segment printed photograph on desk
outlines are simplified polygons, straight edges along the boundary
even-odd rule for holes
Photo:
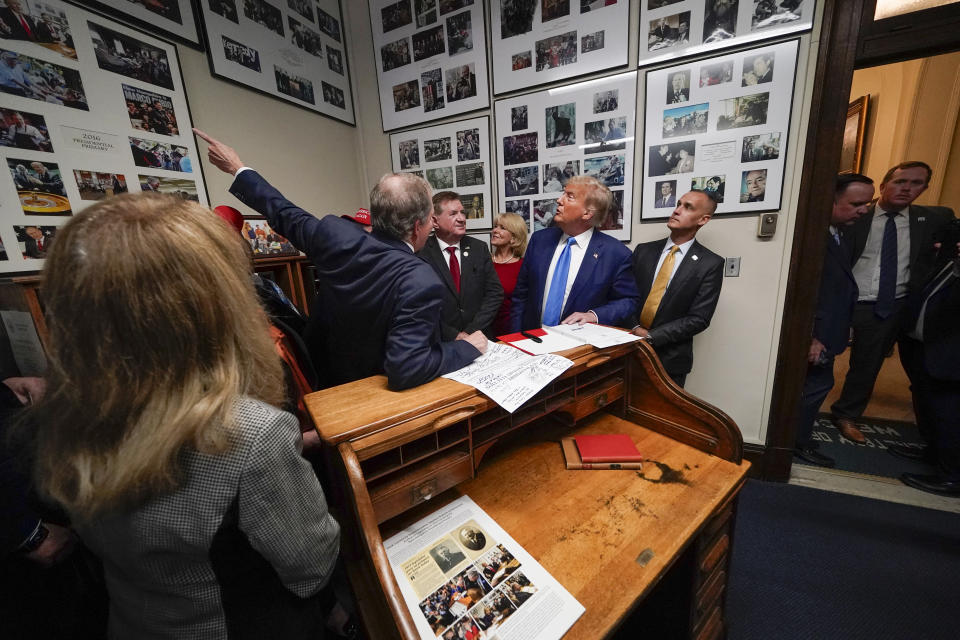
[[[384,546],[405,602],[421,637],[447,639],[472,638],[487,639],[521,637],[537,640],[555,640],[560,638],[583,613],[583,607],[506,532],[468,497],[464,496],[442,507],[422,520],[384,541]]]
[[[612,191],[613,203],[599,228],[619,240],[629,240],[632,226],[632,204],[633,176],[637,72],[631,72],[524,95],[495,102],[497,150],[503,181],[499,188],[499,211],[507,211],[507,198],[526,196],[533,205],[528,217],[531,233],[549,225],[556,210],[556,203],[570,178],[580,175],[594,176]]]
[[[645,72],[645,114],[641,218],[645,220],[668,218],[674,207],[665,203],[678,199],[692,187],[713,194],[718,204],[715,215],[772,211],[780,208],[786,150],[797,70],[798,39],[786,41]],[[663,192],[667,183],[673,184],[666,197]]]
[[[441,2],[437,0],[370,0],[368,4],[376,64],[383,130],[389,131],[484,108],[489,106],[484,3],[460,0]]]
[[[629,25],[629,0],[498,0],[490,2],[492,67],[494,93],[499,94],[624,66],[628,63]]]
[[[640,30],[639,65],[644,66],[658,62],[742,45],[807,30],[812,27],[817,0],[641,0],[640,5]]]
[[[492,224],[492,214],[488,205],[492,202],[490,168],[490,121],[488,116],[404,131],[390,135],[390,146],[393,170],[416,173],[427,180],[435,192],[442,190],[453,190],[459,195],[467,220],[467,230],[489,229]],[[497,181],[498,175],[494,173],[492,179]]]
[[[206,205],[207,197],[201,169],[192,165],[196,150],[176,46],[63,0],[0,0],[0,65],[5,71],[0,86],[0,162],[9,172],[6,189],[0,190],[0,240],[7,249],[7,259],[0,263],[0,275],[28,273],[42,269],[45,254],[30,247],[17,251],[18,244],[47,246],[47,241],[24,234],[76,213],[109,196],[137,190],[138,173],[156,174],[157,178],[187,177],[188,195]],[[159,0],[153,19],[158,25],[165,8],[177,3]],[[123,0],[132,7],[141,5]]]

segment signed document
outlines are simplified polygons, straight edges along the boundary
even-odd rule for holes
[[[476,388],[509,412],[513,412],[573,364],[572,360],[553,354],[548,354],[533,356],[505,344],[489,343],[487,352],[468,366],[442,376]]]

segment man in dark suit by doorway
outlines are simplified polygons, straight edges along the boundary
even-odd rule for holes
[[[704,191],[692,190],[681,197],[667,223],[670,233],[668,238],[640,244],[635,249],[632,256],[633,272],[642,303],[639,314],[631,319],[634,333],[648,340],[658,355],[666,371],[677,384],[682,387],[693,363],[692,337],[708,327],[718,301],[723,279],[723,259],[696,241],[695,235],[710,219],[718,204]]]
[[[487,245],[482,241],[466,236],[466,220],[462,203],[458,194],[452,191],[442,191],[433,196],[433,216],[435,232],[417,254],[432,266],[445,285],[442,308],[441,327],[443,340],[452,340],[480,330],[491,338],[491,325],[502,303],[503,289],[494,267]]]
[[[913,450],[914,457],[933,463],[937,472],[933,474],[904,473],[900,479],[909,486],[931,493],[960,496],[960,368],[957,364],[960,357],[960,264],[957,245],[942,245],[939,252],[948,258],[939,261],[926,285],[912,296],[907,313],[906,335],[900,343],[905,366],[909,367],[918,425],[929,443],[924,450]],[[950,243],[957,241],[955,234]]]
[[[235,178],[229,191],[247,205],[266,216],[271,227],[305,253],[317,267],[318,283],[317,301],[310,316],[305,339],[321,374],[320,386],[328,387],[384,373],[391,389],[399,390],[417,386],[469,364],[486,350],[487,340],[479,331],[461,339],[445,342],[441,338],[440,319],[444,286],[432,268],[414,255],[425,243],[433,227],[429,184],[413,174],[386,174],[371,191],[370,211],[375,231],[367,233],[356,223],[332,215],[319,219],[290,202],[255,171],[243,165],[234,149],[195,129],[194,133],[209,144],[209,161]]]
[[[850,248],[854,275],[858,285],[859,295],[852,322],[853,334],[849,368],[840,396],[831,408],[834,423],[845,438],[862,444],[866,439],[854,422],[861,417],[869,401],[878,374],[885,358],[900,335],[908,293],[919,290],[930,274],[934,252],[934,234],[955,216],[950,208],[920,206],[912,204],[928,187],[933,170],[925,163],[910,161],[896,165],[887,172],[881,183],[877,203],[850,228],[844,239]]]
[[[834,357],[846,349],[854,308],[857,302],[858,288],[851,267],[849,248],[842,240],[843,230],[868,212],[874,193],[873,180],[860,174],[843,174],[836,179],[835,196],[826,243],[826,250],[819,288],[811,341],[808,353],[808,366],[801,396],[796,429],[795,456],[817,466],[834,467],[835,461],[818,450],[817,443],[811,439],[814,424],[821,405],[834,385]]]
[[[568,180],[560,197],[551,226],[534,233],[530,241],[512,298],[510,321],[511,332],[561,324],[581,324],[592,322],[608,325],[618,325],[635,312],[638,301],[637,291],[630,269],[630,252],[621,242],[599,230],[614,200],[611,191],[597,179],[589,176],[577,176]]]

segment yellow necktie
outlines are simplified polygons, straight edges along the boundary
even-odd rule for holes
[[[666,289],[674,268],[675,256],[679,249],[678,245],[673,245],[663,262],[658,272],[640,315],[640,324],[645,328],[650,328]]]

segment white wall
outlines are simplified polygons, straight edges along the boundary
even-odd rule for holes
[[[800,171],[805,139],[821,12],[820,6],[813,34],[803,36],[800,42],[797,77],[783,191],[783,207],[775,237],[764,241],[756,237],[758,216],[718,218],[710,222],[697,236],[701,242],[721,255],[742,257],[739,278],[725,278],[719,305],[710,328],[694,340],[694,368],[687,380],[687,389],[728,413],[739,425],[746,442],[763,443],[765,439],[795,217]],[[374,52],[370,40],[369,18],[363,3],[351,3],[347,27],[353,46],[354,79],[362,153],[361,163],[368,182],[391,170],[388,135],[383,133],[379,110]],[[631,245],[667,236],[666,224],[661,222],[633,225]],[[632,37],[629,60],[636,61],[638,44],[635,32]],[[635,0],[631,5],[631,26],[638,21],[639,3]],[[638,105],[642,99],[644,74],[641,70],[638,86]],[[637,139],[641,141],[643,117],[638,119]],[[642,167],[636,165],[634,181],[639,184]],[[469,116],[488,114],[493,115],[490,109]]]
[[[351,213],[366,200],[366,190],[359,171],[359,135],[356,128],[211,76],[205,54],[184,46],[177,46],[194,126],[234,147],[246,164],[261,171],[269,181],[294,202],[317,215]],[[223,204],[234,206],[247,213],[254,214],[226,191],[233,179],[211,165],[206,158],[206,144],[198,140],[211,206]]]

